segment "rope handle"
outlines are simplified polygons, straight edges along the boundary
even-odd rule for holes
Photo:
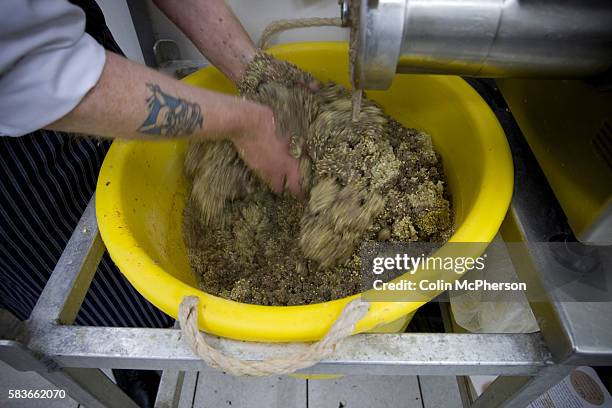
[[[257,44],[258,48],[262,50],[268,48],[270,40],[270,37],[282,31],[299,28],[317,27],[328,26],[342,27],[342,22],[341,18],[325,18],[313,17],[311,18],[304,18],[285,20],[286,19],[277,20],[269,24],[264,30]]]
[[[354,332],[356,323],[364,317],[369,309],[369,303],[363,301],[359,298],[353,300],[346,305],[338,318],[321,340],[311,343],[302,351],[280,358],[272,358],[259,361],[246,361],[224,354],[210,345],[198,328],[198,314],[199,298],[195,296],[185,296],[179,307],[179,318],[182,336],[194,353],[204,361],[207,365],[236,376],[265,376],[290,374],[298,370],[313,366],[333,353],[341,342]]]

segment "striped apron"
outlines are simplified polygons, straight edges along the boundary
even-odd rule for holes
[[[0,137],[0,305],[21,319],[27,319],[56,264],[82,213],[95,190],[97,175],[111,142],[85,138],[78,138],[59,132],[40,130],[23,137]],[[109,257],[105,252],[76,320],[76,324],[85,325],[131,327],[169,327],[174,321],[145,300],[120,273]],[[83,8],[87,16],[86,31],[108,50],[122,54],[106,25],[103,15],[95,1],[72,1]]]

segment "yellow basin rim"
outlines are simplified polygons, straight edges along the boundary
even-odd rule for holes
[[[309,341],[321,338],[337,318],[346,304],[358,295],[323,303],[300,306],[279,307],[244,304],[213,296],[187,284],[164,270],[142,247],[130,230],[130,210],[124,202],[122,191],[134,187],[125,173],[127,163],[138,153],[139,145],[152,142],[115,141],[106,157],[98,179],[96,209],[101,235],[112,258],[124,275],[143,296],[168,315],[176,318],[180,301],[184,296],[192,295],[200,297],[200,328],[212,334],[235,339],[253,341]],[[479,159],[483,174],[475,187],[477,191],[474,204],[454,233],[450,242],[490,242],[498,231],[511,199],[513,179],[513,168],[509,148],[502,129],[487,105],[471,87],[458,77],[440,76],[428,76],[428,80],[447,86],[459,94],[477,131],[475,135],[488,153]],[[366,316],[357,324],[355,332],[362,332],[395,320],[414,311],[426,302],[374,302]],[[290,44],[274,47],[268,51],[280,58],[291,60],[294,55],[302,53],[347,54],[346,43],[323,42]],[[154,142],[170,152],[184,150],[182,141]],[[216,70],[210,66],[186,78],[187,83],[197,84],[202,73]],[[479,252],[464,256],[480,256]]]

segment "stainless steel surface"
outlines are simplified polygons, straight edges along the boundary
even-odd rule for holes
[[[457,376],[456,379],[457,384],[461,401],[463,407],[471,407],[474,401],[477,397],[474,390],[470,380],[469,376]]]
[[[354,62],[353,73],[353,84],[360,89],[387,89],[390,85],[396,69],[402,46],[404,18],[406,8],[404,0],[381,0],[374,2],[362,0],[359,11],[359,25],[356,57]]]
[[[489,77],[543,77],[571,78],[586,77],[605,72],[612,66],[612,3],[607,0],[535,0],[531,1],[511,0],[381,0],[377,1],[361,0],[358,57],[359,62],[355,70],[355,78],[363,89],[386,89],[390,84],[395,71],[405,73],[432,73]]]
[[[183,386],[180,395],[179,401],[178,408],[183,408],[200,407],[204,405],[204,402],[196,403],[195,399],[197,387],[201,377],[199,372],[186,372],[184,377]],[[203,380],[201,384],[202,386],[206,386],[207,384],[206,380]]]
[[[500,377],[495,380],[471,406],[473,408],[524,408],[563,379],[572,371],[574,367],[562,365],[554,365],[541,371],[538,376],[532,377]]]
[[[185,372],[177,370],[164,370],[160,382],[158,389],[154,407],[157,408],[178,408],[185,379]]]

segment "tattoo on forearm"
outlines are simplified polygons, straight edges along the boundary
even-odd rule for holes
[[[192,134],[196,128],[202,128],[203,122],[203,118],[199,104],[190,102],[180,98],[174,97],[163,92],[159,86],[155,84],[148,83],[147,86],[151,92],[151,96],[147,99],[147,105],[149,112],[148,116],[138,130],[147,134],[154,134],[172,136],[174,137]]]

